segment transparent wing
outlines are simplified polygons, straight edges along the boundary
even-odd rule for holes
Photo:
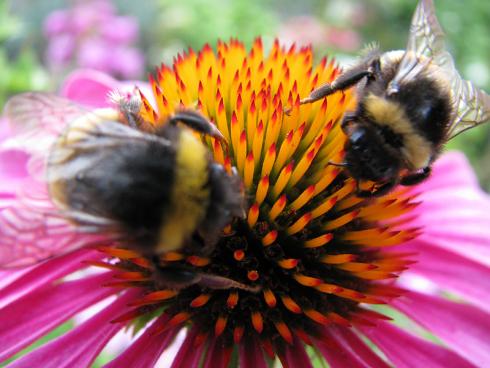
[[[2,148],[18,148],[33,154],[47,151],[56,138],[66,127],[73,120],[87,113],[88,111],[68,100],[49,93],[29,92],[14,96],[5,104],[4,114],[7,118],[12,130],[12,138],[2,144]]]
[[[107,158],[115,148],[125,152],[137,143],[157,142],[173,150],[171,142],[159,136],[143,132],[118,122],[120,112],[114,108],[92,113],[65,99],[53,95],[40,93],[28,93],[12,98],[7,105],[5,112],[13,127],[14,137],[5,145],[0,145],[0,150],[10,147],[18,147],[32,154],[32,161],[28,163],[36,171],[17,192],[15,200],[7,207],[0,210],[0,268],[26,266],[87,246],[114,241],[121,238],[118,223],[101,210],[99,206],[81,193],[76,200],[76,209],[71,203],[69,207],[57,202],[53,190],[53,182],[68,182],[72,184],[70,188],[75,191],[80,190],[77,181],[80,173],[93,167],[104,167],[97,164],[105,160],[106,165],[111,164]],[[100,175],[105,175],[104,170],[100,170]]]
[[[397,73],[390,84],[389,89],[397,90],[404,82],[412,80],[427,67],[430,62],[439,63],[435,60],[441,53],[445,52],[445,35],[435,15],[435,10],[432,0],[420,0],[412,18],[406,50],[400,62]]]
[[[480,124],[490,121],[490,96],[485,92],[474,85],[471,81],[465,80],[461,77],[455,68],[450,54],[446,52],[445,55],[442,54],[437,57],[442,62],[446,58],[445,64],[441,64],[444,68],[450,82],[456,114],[448,130],[447,139],[450,139],[463,132]]]
[[[433,0],[420,0],[412,20],[406,54],[400,64],[400,74],[409,73],[414,68],[414,64],[422,64],[413,61],[419,57],[423,56],[441,68],[444,76],[450,85],[452,93],[455,115],[448,131],[447,140],[464,131],[482,123],[487,122],[490,118],[490,96],[478,88],[471,82],[463,79],[456,70],[452,56],[446,50],[444,33],[436,17]]]
[[[407,47],[407,51],[411,51],[418,55],[422,55],[427,57],[432,58],[445,50],[445,35],[436,17],[435,12],[434,5],[432,0],[420,0],[414,14],[412,19]]]
[[[56,139],[66,130],[67,126],[78,119],[92,120],[108,119],[117,120],[119,116],[118,110],[110,108],[91,111],[67,99],[49,93],[37,92],[29,92],[14,96],[5,104],[4,114],[12,131],[9,138],[0,143],[0,150],[6,150],[17,149],[29,153],[31,157],[28,163],[29,172],[39,179],[43,179],[47,158]]]
[[[98,233],[96,226],[92,225],[87,221],[85,225],[79,226],[73,225],[65,215],[58,211],[52,206],[45,187],[34,184],[28,186],[29,194],[23,196],[12,205],[0,211],[0,268],[9,268],[29,266],[53,257],[65,254],[74,250],[96,244],[106,244],[111,241],[111,235]]]
[[[48,188],[48,158],[52,153],[55,142],[66,133],[66,126],[78,120],[83,125],[82,117],[91,117],[84,122],[103,118],[98,114],[94,114],[68,100],[51,94],[41,93],[26,93],[12,97],[6,105],[4,112],[12,130],[11,137],[0,143],[0,150],[20,149],[31,154],[28,164],[30,176],[23,183],[22,188],[16,188],[16,196],[0,212],[0,268],[31,265],[51,257],[57,256],[91,244],[96,240],[114,238],[116,226],[113,221],[102,217],[69,210],[64,211],[56,207],[51,200]],[[106,115],[118,118],[117,109],[107,109]]]

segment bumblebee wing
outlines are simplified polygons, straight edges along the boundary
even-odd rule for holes
[[[15,200],[8,202],[6,207],[0,210],[0,268],[29,266],[92,244],[119,239],[117,224],[110,219],[97,214],[73,210],[69,208],[63,210],[56,207],[48,190],[49,181],[47,160],[52,156],[76,154],[77,147],[68,145],[59,150],[54,148],[57,141],[68,134],[67,125],[77,122],[78,134],[84,134],[91,121],[100,121],[104,119],[65,99],[50,94],[38,93],[28,93],[12,97],[4,110],[11,126],[13,137],[0,143],[0,150],[15,148],[21,149],[31,154],[30,167],[34,167],[35,174],[16,193]],[[99,143],[104,142],[108,144],[115,141],[122,142],[121,137],[127,137],[129,132],[133,135],[138,135],[134,129],[125,128],[123,124],[112,122],[111,126],[117,125],[125,134],[113,129],[107,132],[105,127],[95,131],[83,143],[95,153],[99,148]],[[75,164],[71,170],[59,171],[64,179],[72,178],[78,172]],[[112,110],[109,115],[117,116],[117,110]],[[88,123],[84,129],[84,123]],[[44,180],[34,180],[40,178]]]
[[[56,137],[62,132],[69,122],[87,112],[80,107],[65,99],[49,93],[28,92],[14,96],[5,105],[4,113],[8,120],[12,133],[12,137],[2,144],[2,147],[15,148],[23,149],[31,153],[41,152],[49,148]]]
[[[406,50],[414,52],[417,55],[422,55],[429,58],[432,58],[445,50],[445,35],[436,17],[434,5],[432,0],[420,0],[412,19],[407,47]]]
[[[490,97],[487,93],[480,89],[471,82],[462,78],[455,67],[452,56],[446,51],[437,54],[434,61],[438,66],[442,68],[446,79],[450,85],[454,115],[451,123],[448,128],[447,139],[449,140],[464,131],[490,120]]]
[[[400,64],[398,74],[413,74],[408,70],[415,70],[414,64],[422,65],[420,61],[413,63],[420,56],[425,57],[443,70],[444,77],[450,85],[455,114],[448,130],[447,140],[468,129],[490,120],[490,96],[478,88],[471,82],[463,79],[457,71],[452,57],[446,49],[444,33],[436,17],[433,0],[420,0],[412,20],[407,47],[407,51]],[[413,57],[414,53],[417,57]]]
[[[403,82],[412,80],[427,67],[429,63],[433,62],[437,63],[438,56],[445,52],[445,35],[435,15],[434,5],[432,0],[420,0],[412,18],[406,50],[401,59],[397,72],[390,85],[389,89],[396,91]]]
[[[33,265],[53,257],[62,255],[83,247],[98,244],[112,240],[111,236],[106,234],[102,235],[96,232],[97,227],[94,221],[86,221],[84,226],[75,226],[68,220],[66,216],[49,206],[49,196],[43,188],[37,190],[30,185],[30,198],[26,198],[0,211],[0,268],[8,268],[23,267]]]
[[[71,122],[83,116],[92,115],[96,116],[103,113],[110,116],[115,120],[118,116],[118,111],[114,109],[100,109],[99,112],[92,112],[81,106],[67,99],[49,93],[37,92],[27,92],[13,97],[5,104],[4,113],[7,119],[12,132],[11,137],[0,145],[0,149],[10,149],[14,148],[21,149],[33,155],[45,155],[49,150],[51,146],[56,139],[66,128]]]

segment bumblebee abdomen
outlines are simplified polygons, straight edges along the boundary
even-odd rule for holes
[[[158,250],[165,251],[179,248],[188,236],[194,232],[205,216],[209,205],[210,197],[210,189],[208,185],[209,171],[209,158],[207,149],[202,142],[197,139],[192,133],[186,129],[179,130],[173,177],[173,183],[170,193],[170,201],[169,206],[171,210],[166,212],[163,217],[159,231]]]
[[[114,142],[113,146],[96,148],[88,151],[80,151],[61,167],[61,171],[73,171],[65,182],[65,190],[66,202],[70,209],[109,219],[119,224],[121,229],[132,241],[137,242],[139,246],[149,247],[158,240],[155,235],[162,221],[162,214],[170,210],[172,190],[175,176],[175,155],[173,151],[155,142],[123,140]]]

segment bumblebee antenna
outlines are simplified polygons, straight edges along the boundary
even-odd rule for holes
[[[178,122],[180,122],[184,124],[190,128],[204,134],[206,134],[216,138],[224,142],[224,137],[217,127],[213,123],[197,112],[186,109],[182,109],[172,116],[170,118],[168,122],[174,125]]]
[[[346,167],[349,165],[345,162],[339,163],[331,162],[333,161],[328,161],[327,165],[330,165],[338,167]]]

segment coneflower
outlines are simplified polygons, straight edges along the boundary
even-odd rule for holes
[[[317,86],[334,79],[340,71],[333,60],[324,59],[314,67],[311,48],[282,49],[277,41],[266,55],[259,38],[248,52],[239,41],[219,42],[215,53],[209,45],[197,53],[191,50],[177,57],[172,67],[162,65],[150,80],[151,96],[142,92],[141,118],[156,125],[182,106],[196,109],[213,121],[225,138],[225,142],[204,137],[215,160],[229,170],[235,166],[245,185],[249,206],[246,219],[231,222],[210,256],[171,251],[160,256],[166,262],[196,268],[199,272],[223,276],[260,289],[260,293],[240,289],[218,290],[196,285],[180,290],[159,287],[153,280],[151,262],[140,254],[111,243],[96,250],[83,249],[28,269],[3,272],[0,293],[0,359],[6,359],[75,314],[112,295],[113,301],[96,315],[64,335],[13,362],[12,366],[74,367],[90,365],[110,339],[123,328],[145,329],[108,367],[152,367],[181,329],[187,334],[171,366],[176,367],[225,367],[238,364],[243,367],[266,367],[268,360],[279,359],[285,367],[311,367],[309,352],[315,351],[333,367],[360,366],[482,366],[490,360],[490,319],[488,313],[490,263],[489,198],[480,191],[462,156],[455,154],[444,156],[435,166],[432,178],[414,189],[400,188],[382,198],[366,199],[356,197],[356,184],[343,170],[328,163],[342,161],[345,138],[339,124],[344,113],[356,104],[352,92],[335,94],[316,104],[299,106],[299,100]],[[6,200],[0,216],[0,237],[7,237],[9,231],[20,231],[9,215],[24,199],[12,189],[0,194]],[[429,331],[443,343],[434,343],[390,322],[390,309],[401,312],[417,324],[416,332]],[[67,282],[62,278],[89,265],[108,270]],[[436,283],[430,294],[413,291],[415,275]],[[464,298],[468,303],[444,297],[443,290]],[[285,107],[292,108],[289,115],[284,114]]]

